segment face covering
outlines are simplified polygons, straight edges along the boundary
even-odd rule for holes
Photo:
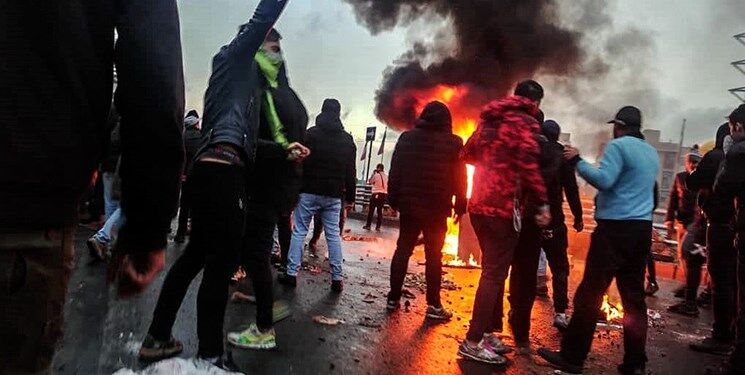
[[[723,142],[723,150],[725,154],[727,154],[729,150],[730,150],[734,143],[734,141],[731,135],[726,135]]]
[[[270,88],[264,91],[263,110],[264,114],[268,122],[272,136],[275,142],[285,148],[290,144],[285,135],[284,127],[280,119],[276,109],[271,89],[275,89],[279,86],[278,79],[279,72],[283,62],[281,57],[281,53],[277,52],[267,51],[260,49],[255,56],[255,61],[257,62],[259,69],[265,78]]]

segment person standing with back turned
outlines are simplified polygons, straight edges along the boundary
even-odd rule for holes
[[[370,199],[367,222],[363,229],[370,230],[375,211],[377,211],[378,219],[377,217],[376,231],[380,231],[383,218],[383,209],[388,197],[388,177],[385,173],[383,163],[377,165],[373,174],[368,181],[368,184],[372,185],[372,194]]]

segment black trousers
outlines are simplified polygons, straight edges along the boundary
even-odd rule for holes
[[[372,222],[375,211],[377,211],[378,216],[377,219],[376,228],[380,228],[382,224],[383,214],[383,209],[387,199],[387,194],[380,193],[376,193],[371,196],[368,212],[367,223],[367,227],[370,227]]]
[[[648,271],[647,278],[648,282],[653,284],[657,284],[656,273],[656,264],[651,252],[651,247],[650,249],[650,253],[647,259],[647,273]]]
[[[178,228],[176,234],[178,236],[185,236],[187,231],[188,226],[188,222],[190,215],[191,210],[190,193],[190,184],[188,178],[182,185],[180,200],[178,219]]]
[[[291,219],[292,215],[292,211],[282,212],[278,218],[277,225],[278,239],[280,247],[281,258],[283,267],[287,265],[288,256],[291,239],[292,231],[292,224]]]
[[[514,340],[519,343],[528,341],[529,337],[531,313],[536,295],[537,280],[536,275],[540,256],[541,244],[541,231],[533,221],[524,220],[516,249],[512,261],[512,266],[510,274],[510,291],[511,323]],[[494,315],[501,321],[493,324],[501,324],[502,314],[501,315],[502,298],[497,298],[498,306],[494,307],[501,312]]]
[[[164,341],[169,339],[174,321],[189,285],[200,271],[204,271],[197,298],[197,333],[199,340],[199,355],[208,357],[221,355],[223,351],[223,324],[230,277],[235,269],[241,245],[245,214],[243,208],[246,202],[245,189],[245,175],[242,167],[200,161],[194,168],[192,178],[193,188],[192,233],[189,243],[183,253],[170,269],[165,279],[154,313],[149,332],[155,339]]]
[[[391,262],[390,291],[388,299],[398,301],[401,297],[402,288],[407,270],[409,260],[412,254],[420,233],[424,235],[426,264],[425,274],[427,287],[427,303],[432,306],[441,307],[440,293],[442,274],[442,251],[447,231],[447,218],[436,215],[429,217],[419,217],[402,213],[400,220],[400,231],[396,249]]]
[[[737,251],[737,309],[735,337],[735,349],[732,354],[731,361],[732,366],[736,374],[745,374],[745,232],[739,230],[736,234],[735,246]]]
[[[592,236],[583,278],[577,290],[574,300],[574,313],[569,326],[562,339],[561,352],[563,357],[572,364],[583,364],[590,350],[603,297],[615,276],[625,313],[624,324],[624,365],[634,368],[644,367],[646,363],[647,313],[644,290],[644,270],[651,245],[652,221],[621,221],[599,220]]]
[[[249,204],[246,217],[245,234],[241,256],[241,262],[253,284],[253,288],[256,299],[257,311],[256,325],[263,330],[270,329],[273,325],[272,309],[273,305],[273,281],[270,258],[274,242],[274,230],[280,214],[272,208],[253,203]]]
[[[686,287],[685,298],[688,303],[696,303],[696,301],[701,280],[702,267],[706,262],[706,254],[702,252],[700,253],[694,253],[697,249],[695,245],[705,243],[706,223],[702,219],[698,219],[687,226],[686,234],[683,238],[683,242],[681,246],[683,258],[685,262],[686,270]]]
[[[568,307],[568,289],[569,265],[567,252],[568,244],[568,236],[566,224],[562,224],[553,229],[553,236],[550,238],[542,238],[541,245],[546,255],[547,259],[552,275],[553,299],[554,309],[556,313],[564,313]]]
[[[708,269],[711,279],[714,320],[712,337],[717,340],[727,342],[732,341],[734,337],[734,318],[736,309],[737,271],[737,252],[734,246],[734,230],[730,224],[712,223],[708,225],[707,234],[708,260]]]
[[[484,333],[495,331],[494,322],[498,307],[501,310],[503,302],[500,297],[504,295],[504,287],[508,272],[518,241],[518,234],[515,230],[511,219],[507,219],[471,214],[471,221],[482,251],[482,269],[478,287],[476,292],[472,317],[467,335],[468,340],[477,342],[481,340]],[[533,276],[535,288],[535,272]]]
[[[321,215],[314,215],[313,220],[313,231],[312,236],[309,242],[309,246],[315,246],[320,238],[324,228]],[[344,228],[347,214],[345,205],[342,205],[340,216],[340,232],[343,238],[344,234]]]

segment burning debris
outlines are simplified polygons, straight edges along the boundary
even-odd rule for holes
[[[611,303],[607,294],[603,295],[603,300],[599,314],[600,314],[597,326],[598,329],[610,329],[617,330],[622,328],[622,320],[624,316],[623,307],[620,302],[617,304]]]

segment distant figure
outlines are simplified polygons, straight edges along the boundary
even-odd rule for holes
[[[416,123],[415,128],[402,134],[396,145],[391,164],[391,176],[389,189],[391,206],[400,212],[400,231],[396,249],[391,262],[390,289],[387,302],[387,310],[393,311],[399,308],[402,289],[409,261],[421,232],[424,236],[424,244],[426,260],[427,308],[426,319],[449,320],[453,314],[441,305],[440,290],[442,275],[442,252],[447,230],[447,218],[453,214],[456,222],[466,210],[466,165],[458,158],[462,147],[462,140],[452,133],[452,120],[450,112],[442,102],[432,102],[425,106]]]
[[[173,242],[179,243],[183,243],[186,237],[191,210],[191,190],[189,184],[189,176],[197,153],[202,142],[201,123],[197,110],[191,110],[184,120],[184,129],[185,163],[182,178],[182,188],[179,211],[178,222],[178,228]]]
[[[368,181],[368,184],[372,185],[372,193],[369,204],[367,222],[363,229],[370,230],[372,221],[375,211],[377,211],[378,216],[375,230],[380,232],[383,218],[383,209],[388,197],[388,176],[384,173],[384,164],[378,164],[373,174]]]

